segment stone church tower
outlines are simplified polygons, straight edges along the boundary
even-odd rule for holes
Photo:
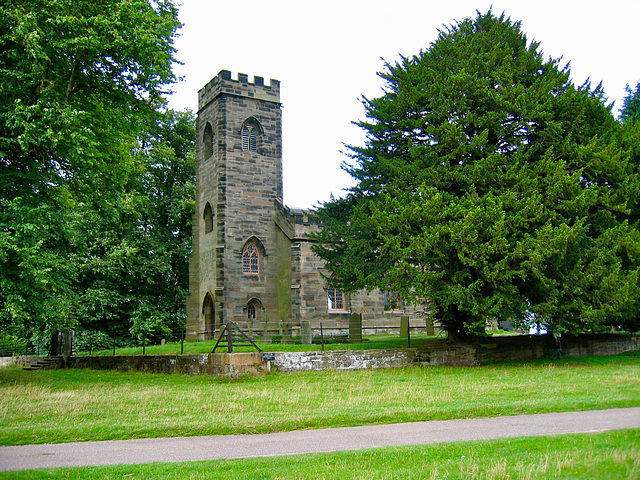
[[[223,70],[199,92],[197,119],[196,210],[194,215],[192,256],[190,260],[190,293],[187,300],[187,340],[205,340],[213,338],[225,321],[232,321],[252,335],[283,333],[284,329],[299,327],[301,320],[336,328],[347,325],[350,313],[360,313],[373,324],[394,325],[405,311],[386,307],[390,295],[378,292],[349,295],[326,289],[324,262],[312,253],[307,234],[321,228],[309,218],[309,212],[289,210],[282,202],[282,125],[279,81],[271,79],[267,86],[262,77],[254,77],[252,83],[244,73],[232,80],[230,72]]]

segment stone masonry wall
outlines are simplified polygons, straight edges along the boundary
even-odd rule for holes
[[[72,356],[67,363],[70,368],[109,369],[128,371],[143,371],[161,373],[203,374],[230,377],[264,372],[271,368],[282,371],[323,370],[327,369],[346,370],[406,367],[419,364],[425,366],[470,366],[502,361],[519,361],[543,358],[550,358],[555,348],[551,335],[487,338],[486,342],[473,345],[453,345],[445,340],[430,342],[428,346],[417,348],[374,350],[357,350],[297,352],[273,352],[274,360],[268,365],[260,352],[179,355],[95,356]],[[563,352],[565,357],[612,355],[634,350],[640,350],[640,338],[618,335],[585,336],[563,337]],[[18,357],[10,362],[25,366],[34,361],[34,357]]]

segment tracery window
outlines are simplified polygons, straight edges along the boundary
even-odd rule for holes
[[[259,274],[259,250],[254,242],[250,242],[244,247],[242,257],[242,261],[243,273],[248,274]]]

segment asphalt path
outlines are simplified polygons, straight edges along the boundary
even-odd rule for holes
[[[423,422],[299,431],[253,435],[231,435],[142,439],[0,447],[0,471],[47,468],[191,461],[304,454],[364,449],[369,448],[490,439],[595,432],[629,428],[640,428],[640,407],[631,408],[471,419]]]

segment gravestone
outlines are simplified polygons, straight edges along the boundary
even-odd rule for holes
[[[409,334],[409,317],[407,316],[403,316],[401,317],[400,328],[400,337],[403,338],[408,338]]]
[[[430,317],[428,317],[427,320],[427,335],[430,336],[435,336],[435,333],[433,319]]]
[[[310,321],[304,320],[300,322],[301,328],[301,343],[305,345],[311,345],[312,343],[312,333]]]
[[[355,313],[350,316],[349,321],[349,343],[362,343],[362,314]]]
[[[284,321],[282,324],[282,334],[281,343],[284,344],[292,344],[293,340],[291,334],[291,326],[289,322]]]

